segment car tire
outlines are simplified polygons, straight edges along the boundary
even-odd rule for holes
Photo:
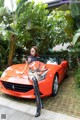
[[[58,92],[59,86],[58,79],[58,75],[55,75],[53,82],[52,91],[52,96],[56,96]]]

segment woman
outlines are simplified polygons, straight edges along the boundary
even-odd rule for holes
[[[38,52],[38,48],[35,46],[33,46],[30,51],[30,56],[28,56],[28,63],[35,61],[39,61]]]
[[[42,102],[41,101],[39,89],[37,77],[36,79],[35,75],[32,79],[33,81],[33,85],[36,98],[37,108],[35,117],[36,117],[40,116],[41,108],[43,108]],[[38,50],[36,46],[33,46],[30,51],[30,56],[28,56],[28,64],[29,64],[34,61],[39,61],[38,52]]]

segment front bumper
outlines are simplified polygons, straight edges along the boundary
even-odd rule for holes
[[[12,83],[10,82],[0,81],[1,89],[2,92],[9,95],[17,97],[24,98],[35,99],[35,95],[33,85],[25,85]],[[41,97],[43,97],[45,96],[41,94],[43,93],[40,93]]]

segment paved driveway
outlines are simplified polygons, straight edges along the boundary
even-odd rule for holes
[[[36,107],[21,103],[6,99],[7,98],[2,98],[1,96],[0,101],[0,120],[80,120],[80,119],[69,116],[62,114],[46,110],[43,109],[42,112],[41,116],[37,118],[34,117],[35,112],[36,108]]]

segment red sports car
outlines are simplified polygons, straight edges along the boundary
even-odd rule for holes
[[[39,73],[37,75],[38,79],[37,77],[39,88],[41,98],[42,97],[53,95],[54,96],[56,95],[58,91],[59,85],[64,78],[67,74],[68,66],[68,62],[64,60],[62,61],[60,61],[59,57],[58,59],[55,57],[56,58],[49,56],[46,59],[46,63],[38,62],[40,61],[35,61],[26,66],[25,68],[26,64],[27,63],[13,65],[7,68],[3,73],[0,79],[1,90],[3,93],[18,97],[26,98],[30,98],[31,99],[35,98],[35,95],[33,86],[32,77],[31,79],[32,74],[35,75],[32,71],[35,69],[40,69],[35,73]],[[42,72],[42,69],[46,69],[44,70]],[[24,69],[24,73],[23,71]]]

